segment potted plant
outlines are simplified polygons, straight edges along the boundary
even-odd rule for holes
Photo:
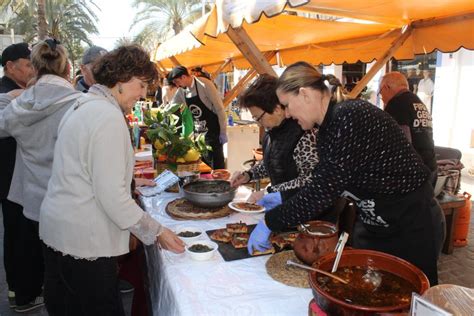
[[[146,133],[153,146],[153,154],[155,158],[156,166],[159,172],[165,169],[169,169],[179,174],[185,172],[198,172],[201,156],[206,154],[211,148],[205,144],[205,134],[193,133],[193,123],[191,114],[185,105],[173,104],[160,109],[156,112],[146,111],[144,115],[144,123],[149,127]]]

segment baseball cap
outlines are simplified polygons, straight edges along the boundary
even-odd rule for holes
[[[29,48],[27,43],[17,43],[9,46],[4,49],[2,53],[1,59],[1,63],[3,67],[5,66],[8,61],[15,61],[21,58],[25,59],[29,59],[30,57],[31,51]]]
[[[189,75],[187,68],[183,66],[175,66],[168,75],[167,78],[169,81],[173,81],[173,80],[182,76],[183,75]]]
[[[82,63],[83,65],[92,63],[97,59],[102,56],[106,54],[107,52],[108,51],[103,48],[98,46],[91,46],[91,47],[87,49],[84,53],[82,60]]]

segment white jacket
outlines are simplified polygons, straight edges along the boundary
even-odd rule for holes
[[[49,246],[63,253],[82,258],[110,257],[125,254],[129,249],[129,228],[140,220],[144,213],[131,198],[131,185],[134,161],[133,152],[127,126],[120,107],[112,96],[102,96],[87,93],[65,115],[59,126],[59,134],[55,149],[52,176],[41,208],[39,237]]]

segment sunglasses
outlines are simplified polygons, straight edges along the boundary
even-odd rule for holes
[[[260,121],[266,113],[265,111],[259,116],[257,117],[259,118],[252,117],[252,119],[256,122],[260,122]]]

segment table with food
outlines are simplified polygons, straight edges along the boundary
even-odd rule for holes
[[[225,180],[202,180],[188,183],[181,187],[180,193],[165,192],[151,197],[142,197],[142,203],[146,211],[180,236],[186,244],[186,251],[182,254],[175,254],[152,247],[146,248],[150,295],[153,315],[230,315],[235,314],[258,315],[294,315],[307,314],[310,303],[314,298],[318,311],[315,315],[342,314],[346,311],[401,312],[409,310],[412,291],[422,294],[430,286],[426,276],[418,269],[406,261],[390,255],[370,250],[344,250],[339,257],[335,251],[338,247],[338,233],[335,225],[329,222],[313,221],[293,230],[272,235],[270,251],[248,254],[247,245],[249,235],[266,210],[259,205],[245,202],[251,191],[248,187],[231,188]],[[300,265],[325,270],[317,272],[303,270]],[[336,260],[339,266],[335,272],[330,274]]]
[[[353,232],[354,220],[347,219],[347,225],[335,224],[345,205],[354,205],[353,200],[342,196],[341,210],[337,210],[339,200],[333,204],[331,211],[336,217],[313,217],[329,221],[313,220],[303,212],[292,212],[287,203],[277,206],[253,204],[255,194],[246,185],[252,178],[249,172],[237,172],[237,179],[225,170],[216,170],[204,176],[209,180],[199,179],[198,164],[206,158],[207,147],[202,136],[184,132],[175,136],[176,124],[175,112],[179,107],[170,107],[165,114],[147,118],[150,129],[147,134],[154,144],[155,166],[159,173],[165,168],[170,168],[179,178],[179,187],[150,196],[141,196],[142,207],[154,218],[177,234],[185,244],[185,253],[177,254],[154,247],[146,247],[148,287],[153,315],[298,315],[310,313],[316,315],[359,315],[409,312],[412,293],[422,294],[431,286],[428,277],[412,263],[384,252],[362,249],[344,249],[346,243],[357,248],[386,249],[353,244]],[[284,205],[286,214],[295,215],[288,224],[281,225],[276,220],[265,223],[269,217],[280,215]],[[311,207],[307,202],[315,203],[313,194],[307,194],[302,200],[307,201],[292,207]],[[271,231],[266,224],[276,224]],[[279,203],[290,196],[282,195]],[[269,192],[262,200],[276,192]],[[272,210],[266,214],[265,206]]]
[[[142,198],[145,210],[162,223],[182,236],[188,246],[185,254],[174,254],[151,247],[146,248],[149,280],[149,286],[153,315],[230,315],[234,314],[257,315],[283,315],[307,313],[309,300],[313,297],[310,288],[292,287],[276,281],[268,274],[266,264],[270,256],[264,255],[252,257],[248,256],[245,238],[252,227],[264,214],[259,210],[249,210],[235,211],[226,205],[227,214],[223,213],[223,217],[212,219],[200,219],[205,215],[202,208],[195,208],[196,212],[188,211],[188,217],[196,216],[196,219],[177,220],[186,213],[182,210],[169,211],[173,201],[183,201],[182,194],[165,192],[157,196]],[[236,201],[244,201],[250,193],[249,189],[242,187],[236,193]],[[225,260],[219,251],[215,248],[217,244],[227,246],[224,250],[229,262]],[[200,253],[201,248],[213,248],[209,256],[207,251]],[[308,273],[302,271],[304,280]]]

